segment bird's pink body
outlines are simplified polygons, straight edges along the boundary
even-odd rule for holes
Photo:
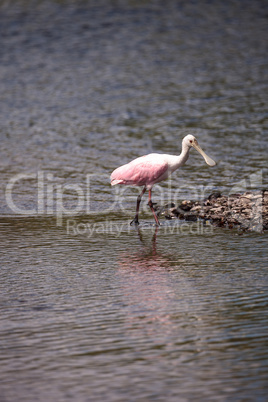
[[[165,155],[155,154],[151,154],[137,158],[129,163],[122,166],[114,170],[111,176],[111,185],[121,184],[125,185],[144,186],[149,189],[156,183],[160,181],[165,180],[168,176],[169,170],[169,166],[167,161],[162,157]]]

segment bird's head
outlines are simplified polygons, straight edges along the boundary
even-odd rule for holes
[[[196,139],[193,135],[190,134],[185,137],[184,136],[183,142],[185,145],[186,146],[190,148],[190,147],[194,147],[203,157],[206,163],[210,166],[215,166],[216,164],[216,162],[205,153],[199,145]]]

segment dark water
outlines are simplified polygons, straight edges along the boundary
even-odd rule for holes
[[[136,157],[149,152],[179,153],[183,136],[190,133],[195,135],[206,152],[218,162],[216,168],[209,168],[194,149],[186,166],[173,175],[172,180],[155,187],[154,200],[162,203],[184,199],[200,199],[215,189],[227,193],[267,188],[267,48],[268,6],[266,1],[78,1],[17,1],[0,2],[0,74],[1,80],[0,103],[0,211],[1,215],[0,272],[0,401],[148,401],[229,400],[265,401],[267,397],[268,369],[267,341],[268,325],[267,234],[259,231],[245,234],[233,230],[217,229],[207,224],[161,220],[162,226],[156,231],[145,201],[141,209],[141,226],[139,230],[128,225],[135,208],[136,189],[109,187],[109,175],[114,168]]]

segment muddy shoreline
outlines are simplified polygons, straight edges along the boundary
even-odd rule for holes
[[[174,219],[176,218],[188,221],[195,221],[200,219],[204,221],[208,221],[212,224],[218,227],[237,228],[246,231],[256,231],[260,232],[268,230],[268,190],[264,190],[257,192],[246,192],[242,194],[231,194],[228,196],[223,195],[219,192],[214,192],[208,196],[204,201],[198,201],[182,200],[177,206],[173,203],[161,207],[156,205],[155,208],[159,217],[164,217],[167,219]]]

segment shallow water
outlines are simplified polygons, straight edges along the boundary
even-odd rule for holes
[[[119,236],[100,226],[94,236],[75,234],[73,221],[69,235],[62,227],[57,229],[54,221],[22,219],[18,221],[6,219],[3,228],[1,283],[2,306],[1,311],[1,373],[3,393],[7,400],[15,400],[19,394],[21,400],[152,400],[237,399],[264,400],[267,389],[267,261],[266,257],[267,237],[257,234],[240,235],[234,232],[205,227],[169,224],[160,228],[144,227],[138,231],[121,222],[123,230]]]
[[[155,187],[153,194],[155,201],[162,203],[184,199],[201,199],[215,189],[227,193],[266,188],[267,148],[267,4],[261,1],[229,2],[154,2],[127,1],[77,2],[2,2],[0,6],[1,57],[0,126],[1,145],[0,184],[1,239],[0,390],[0,401],[73,400],[81,401],[168,400],[266,400],[268,376],[267,335],[267,233],[244,233],[191,222],[161,220],[162,226],[157,230],[145,201],[142,205],[139,230],[128,225],[134,214],[137,189],[110,187],[109,176],[114,168],[136,157],[149,152],[179,153],[183,136],[192,132],[205,150],[219,164],[210,169],[193,149],[187,164],[172,176],[172,180]]]

